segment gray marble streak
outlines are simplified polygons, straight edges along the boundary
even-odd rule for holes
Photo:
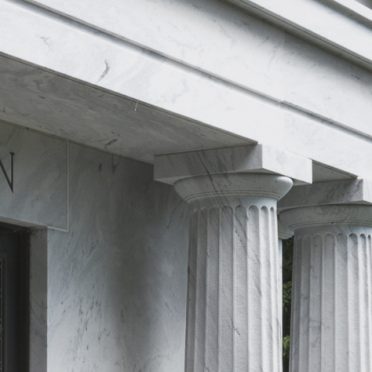
[[[133,1],[125,13],[129,22],[119,22],[137,35],[142,31],[146,37],[152,36],[158,41],[187,46],[190,40],[177,40],[177,36],[187,34],[194,41],[206,42],[202,55],[237,77],[212,78],[212,67],[198,68],[182,62],[189,50],[198,61],[200,54],[191,47],[182,48],[182,55],[174,59],[165,58],[163,49],[155,52],[137,46],[142,42],[128,43],[128,34],[125,42],[59,17],[55,17],[39,8],[25,6],[24,2],[1,1],[0,24],[0,47],[2,54],[9,56],[0,58],[1,80],[0,101],[5,102],[0,109],[0,118],[41,130],[142,160],[151,161],[154,154],[242,144],[246,141],[276,146],[278,143],[289,151],[322,163],[321,179],[340,178],[340,173],[369,177],[372,153],[370,125],[364,118],[370,117],[370,73],[355,67],[336,56],[324,54],[321,50],[277,30],[253,18],[252,23],[238,22],[236,10],[228,22],[237,32],[235,39],[241,41],[236,55],[230,54],[231,50],[227,45],[218,45],[223,41],[219,16],[212,22],[210,10],[220,2],[208,0],[213,6],[206,7],[198,21],[205,34],[192,37],[190,33],[196,23],[195,13],[201,15],[197,4],[188,16],[162,1]],[[145,6],[155,2],[161,11],[174,10],[176,17],[153,17],[150,11],[140,12],[135,6]],[[81,10],[78,16],[92,14],[93,2],[63,2],[75,9],[79,5],[88,6],[88,11]],[[170,22],[177,27],[173,32],[166,31],[166,37],[158,37],[158,27],[168,26]],[[141,18],[142,23],[135,21],[135,28],[130,22],[129,9]],[[166,1],[174,5],[189,8],[189,1]],[[98,15],[101,21],[108,8],[103,2],[94,2],[105,8]],[[180,32],[178,16],[184,17],[185,32]],[[236,69],[230,64],[243,59],[249,66],[244,63]],[[242,87],[242,76],[250,78],[246,86]],[[217,55],[230,60],[218,63]],[[144,31],[148,25],[156,26],[149,32]],[[154,116],[159,119],[154,124],[148,120]],[[27,79],[21,76],[24,67],[27,71]],[[150,23],[147,15],[160,24]],[[135,118],[135,122],[126,122],[127,117]],[[289,41],[283,45],[280,41],[283,37]],[[28,61],[20,67],[19,60]],[[312,99],[318,101],[307,106]],[[174,122],[183,123],[176,128]],[[353,96],[353,105],[348,104]]]
[[[6,57],[0,55],[0,119],[81,143],[110,152],[152,163],[154,154],[178,151],[227,146],[252,142],[235,135],[222,132],[210,127],[205,127],[194,122],[123,96],[115,95],[107,91],[71,80],[17,61],[13,61]]]
[[[30,319],[30,372],[57,372],[146,372],[183,371],[185,346],[187,251],[187,231],[188,209],[170,187],[154,182],[152,166],[75,144],[68,145],[65,141],[1,122],[0,131],[0,158],[7,164],[9,150],[15,151],[15,193],[11,193],[3,178],[0,176],[0,220],[34,227],[31,238]],[[68,194],[69,225],[67,209]]]
[[[191,221],[191,230],[188,318],[187,355],[186,372],[222,372],[229,371],[234,372],[251,371],[278,372],[282,371],[281,336],[281,301],[279,297],[278,282],[280,265],[277,232],[275,202],[252,201],[248,204],[235,207],[227,205],[208,209],[196,210]]]
[[[372,369],[372,294],[371,290],[372,280],[372,207],[363,205],[327,205],[292,209],[281,213],[279,218],[295,232],[292,316],[291,355],[291,372],[310,372],[314,371],[327,372],[348,372],[355,371],[366,372]]]
[[[278,204],[278,209],[281,211],[289,209],[314,206],[325,205],[367,204],[372,204],[372,181],[369,179],[353,179],[351,180],[343,180],[328,182],[323,182],[295,187],[286,195],[282,198]]]
[[[292,187],[292,181],[286,177],[251,174],[225,174],[204,176],[179,180],[175,185],[176,191],[194,208],[190,223],[189,242],[190,240],[186,357],[186,372],[193,372],[249,372],[282,372],[281,325],[281,302],[279,286],[281,262],[279,255],[276,201]]]
[[[368,372],[372,370],[372,247],[371,239],[372,233],[371,227],[355,227],[335,225],[320,229],[304,229],[297,233],[295,237],[293,304],[292,312],[291,357],[290,372],[311,372],[315,371],[324,372]]]
[[[9,152],[14,151],[14,194],[10,189],[2,172],[0,172],[0,219],[4,221],[17,221],[17,223],[48,226],[57,228],[66,229],[68,221],[67,198],[67,175],[68,171],[67,142],[19,127],[0,122],[0,158],[10,175],[10,157]]]
[[[201,151],[194,151],[161,155],[155,157],[155,179],[171,184],[183,178],[217,174],[248,173],[265,173],[282,175],[291,178],[299,183],[312,183],[312,162],[308,159],[282,150],[282,149],[270,146],[254,145],[239,146],[224,148],[219,148]]]
[[[48,274],[47,259],[48,255],[47,238],[47,230],[33,230],[30,237],[30,350],[29,354],[30,372],[47,372],[47,335],[48,331],[47,326],[47,310],[48,287],[47,278]]]
[[[261,0],[250,1],[234,0],[241,5],[250,3],[252,9],[270,18],[267,12],[287,22],[287,28],[295,23],[296,37],[282,29],[283,25],[276,27],[245,11],[229,5],[226,1],[204,0],[108,0],[104,2],[97,0],[81,0],[77,2],[62,0],[27,0],[61,14],[121,39],[181,62],[185,66],[202,71],[227,82],[265,95],[285,105],[298,108],[342,123],[346,126],[352,126],[366,132],[371,133],[369,122],[365,118],[371,116],[371,73],[304,40],[311,33],[313,37],[319,32],[319,38],[329,40],[322,47],[336,44],[344,51],[348,49],[347,57],[356,52],[360,60],[371,61],[372,50],[368,42],[371,36],[369,28],[349,16],[313,1],[299,1],[294,5],[289,2],[284,4]],[[100,71],[94,70],[94,75],[100,80],[106,70],[103,62]],[[113,68],[104,77],[104,81],[115,81]],[[304,12],[312,15],[311,19],[323,20],[315,23],[303,17]],[[180,86],[177,97],[184,95],[187,88]],[[361,95],[350,104],[350,99],[356,92]],[[298,35],[303,26],[306,30],[299,40]],[[363,14],[369,11],[364,9]]]
[[[168,186],[154,183],[152,179],[152,166],[121,158],[77,145],[70,145],[70,200],[71,216],[69,232],[48,231],[48,370],[55,372],[162,372],[166,371],[181,372],[184,367],[186,299],[187,235],[186,223],[188,214],[183,203]]]

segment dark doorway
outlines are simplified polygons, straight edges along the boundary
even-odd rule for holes
[[[28,372],[29,348],[29,234],[26,229],[0,224],[0,372]]]

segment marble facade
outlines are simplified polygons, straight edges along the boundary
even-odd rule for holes
[[[294,237],[294,261],[290,372],[372,372],[372,88],[372,9],[357,0],[274,2],[267,0],[79,0],[0,0],[0,224],[25,227],[30,234],[30,339],[29,372],[283,372],[282,363],[282,240]]]
[[[184,346],[186,314],[187,266],[187,209],[171,188],[153,181],[152,167],[147,164],[123,158],[0,122],[1,131],[8,135],[1,145],[2,154],[7,154],[10,149],[15,151],[15,186],[13,194],[1,178],[1,221],[29,226],[32,232],[31,251],[31,344],[30,358],[31,372],[62,371],[172,371],[182,370],[184,361]],[[40,181],[48,189],[60,193],[60,198],[55,198],[53,193],[37,192]],[[22,189],[35,185],[35,192],[28,194],[30,200],[26,199]],[[54,227],[54,215],[59,215],[63,224]],[[68,212],[68,226],[63,218]],[[20,147],[23,151],[17,156]],[[5,166],[8,157],[4,156]]]

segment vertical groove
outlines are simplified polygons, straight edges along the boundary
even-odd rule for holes
[[[360,347],[359,351],[360,369],[361,372],[372,372],[370,371],[366,371],[366,334],[365,336],[366,326],[367,326],[365,313],[367,304],[366,301],[366,284],[365,272],[366,258],[366,252],[367,246],[366,241],[366,237],[363,233],[360,237],[360,243],[358,247],[357,268],[358,275],[358,279],[359,311],[359,339]]]
[[[321,368],[320,364],[321,356],[320,354],[321,350],[321,331],[320,327],[321,321],[321,290],[322,262],[321,258],[323,245],[322,237],[318,234],[312,236],[310,242],[311,246],[310,251],[309,287],[309,337],[308,346],[309,350],[308,359],[308,366],[309,371],[317,371]]]
[[[236,356],[235,342],[237,330],[236,327],[236,319],[235,315],[236,310],[235,306],[236,288],[236,282],[235,278],[236,272],[236,247],[234,243],[235,221],[235,211],[232,211],[231,232],[231,242],[232,250],[231,254],[232,258],[231,271],[232,269],[231,276],[232,293],[231,304],[231,309],[230,313],[232,318],[231,322],[232,332],[232,352],[231,350],[232,358],[232,371],[234,371],[236,366],[235,362]]]
[[[222,269],[221,265],[222,261],[221,247],[222,243],[221,238],[221,232],[223,227],[222,224],[222,212],[220,208],[219,215],[219,248],[218,246],[219,257],[218,268],[219,266],[218,275],[218,327],[217,325],[218,331],[218,348],[217,352],[218,356],[218,372],[222,372],[223,364],[221,360],[223,340],[222,325],[222,316],[221,318],[222,310],[222,303],[223,299],[222,286]]]
[[[186,365],[185,372],[192,372],[194,369],[193,363],[195,354],[195,328],[196,324],[195,319],[196,304],[195,297],[196,273],[196,267],[197,263],[196,256],[197,243],[198,229],[198,212],[194,212],[191,217],[190,224],[190,230],[189,253],[188,276],[187,313],[187,322],[188,326],[186,332],[186,359],[185,361]]]
[[[261,293],[260,297],[261,309],[261,327],[260,331],[261,335],[260,345],[261,357],[261,365],[263,370],[270,370],[269,361],[271,356],[266,354],[272,350],[272,346],[270,342],[269,327],[266,326],[269,319],[268,314],[268,309],[269,305],[268,296],[263,296],[261,292],[270,293],[270,289],[267,284],[268,276],[268,271],[269,261],[267,257],[267,252],[269,244],[268,239],[267,212],[267,208],[262,206],[259,210],[259,219],[260,223],[259,230],[259,248],[260,260],[259,264],[260,270]]]
[[[281,301],[279,287],[280,269],[276,214],[274,203],[267,205],[253,203],[245,206],[240,205],[204,208],[193,214],[190,226],[189,279],[187,321],[187,333],[186,372],[281,372]]]
[[[275,210],[272,206],[270,209],[270,233],[269,233],[272,256],[270,259],[272,267],[272,282],[271,286],[272,306],[272,312],[271,317],[274,321],[273,325],[274,329],[273,341],[274,345],[273,372],[274,371],[282,372],[282,253],[279,247],[277,220],[277,215]],[[276,349],[275,345],[280,345]]]
[[[295,239],[295,246],[293,286],[291,365],[291,372],[368,372],[372,371],[372,249],[371,235],[366,233],[370,228],[352,228],[345,226],[329,226],[329,228],[320,230],[312,229],[302,229]]]
[[[247,282],[246,294],[247,308],[246,310],[247,314],[247,326],[246,330],[247,336],[246,343],[247,341],[246,349],[247,359],[248,371],[252,370],[251,364],[252,366],[250,355],[251,350],[250,349],[249,336],[251,332],[252,326],[249,308],[251,307],[250,298],[251,300],[250,293],[250,287],[251,283],[249,275],[250,275],[250,266],[249,253],[251,249],[249,242],[249,238],[248,238],[251,234],[251,228],[249,218],[248,211],[246,208],[245,212],[246,222],[246,262],[247,274],[246,272]]]
[[[199,212],[197,255],[197,270],[196,275],[197,279],[196,284],[196,302],[197,304],[195,318],[196,329],[195,344],[195,371],[204,371],[205,339],[205,323],[206,295],[205,291],[206,287],[206,261],[207,257],[206,253],[207,243],[207,211],[204,209]]]
[[[320,362],[321,362],[320,369],[322,371],[333,371],[335,367],[334,364],[335,363],[334,359],[335,353],[333,340],[335,336],[333,327],[328,326],[329,323],[333,324],[333,320],[335,312],[335,286],[336,282],[335,275],[335,236],[331,234],[327,234],[323,236],[323,248],[320,253],[321,259],[321,270],[322,274],[320,291],[321,303],[321,313],[320,317],[321,325],[320,333],[321,331]]]
[[[208,234],[207,245],[206,276],[206,302],[205,315],[206,319],[205,326],[205,340],[207,347],[205,349],[205,369],[208,371],[217,371],[218,363],[216,350],[218,350],[218,259],[219,237],[220,233],[219,228],[219,208],[213,208],[208,211],[207,220],[207,230]]]
[[[308,293],[304,292],[305,295],[307,299],[306,304],[308,324],[307,327],[303,323],[303,332],[307,334],[307,341],[305,350],[306,354],[305,353],[306,363],[306,372],[311,372],[310,367],[310,357],[311,353],[310,346],[311,326],[312,328],[311,321],[311,303],[310,299],[311,291],[311,263],[312,255],[313,255],[311,242],[312,238],[310,235],[307,240],[309,245],[308,247],[309,257],[309,261],[310,265],[308,265],[307,269],[308,271],[307,273],[308,277],[307,286]]]
[[[371,235],[368,235],[367,243],[366,260],[366,265],[367,301],[367,308],[368,306],[367,316],[367,370],[372,372],[372,297],[372,277],[371,273],[372,267],[372,256],[371,252],[372,248]]]
[[[269,367],[273,372],[277,370],[277,351],[274,345],[275,345],[277,336],[276,326],[276,322],[277,314],[276,307],[277,303],[275,293],[277,293],[277,289],[275,277],[276,273],[275,266],[277,263],[275,259],[275,254],[273,250],[272,238],[273,238],[272,230],[271,217],[271,213],[269,209],[267,211],[267,234],[268,264],[269,272],[268,277],[269,281],[268,285],[269,301],[269,308],[268,321],[272,323],[271,328],[266,325],[269,331],[270,346],[272,351],[272,356],[270,356]]]
[[[220,295],[221,295],[219,307],[220,307],[219,317],[220,345],[219,353],[220,361],[220,370],[225,371],[229,370],[233,371],[233,324],[232,303],[233,299],[232,276],[232,267],[233,249],[232,238],[233,216],[232,208],[228,207],[223,207],[221,211],[220,256]]]
[[[201,365],[203,366],[203,370],[208,370],[207,363],[207,358],[209,353],[208,346],[208,338],[207,340],[208,334],[207,335],[208,327],[208,313],[210,310],[208,307],[209,303],[208,302],[208,268],[210,260],[207,259],[209,254],[208,250],[209,236],[209,226],[208,210],[206,210],[205,217],[205,239],[204,243],[203,252],[205,254],[204,265],[204,284],[203,282],[204,290],[204,301],[205,305],[203,311],[204,320],[204,324],[200,324],[200,327],[203,328],[204,333],[203,334],[203,355],[202,353],[203,362]]]
[[[246,227],[247,223],[246,210],[243,206],[238,206],[235,211],[234,222],[234,245],[235,251],[234,268],[234,352],[234,366],[237,371],[248,371],[248,355],[246,351],[248,322],[247,317],[247,296],[248,292],[247,285],[247,262],[246,258],[247,254],[246,250],[247,242],[247,236]]]
[[[217,349],[216,353],[217,363],[217,368],[216,372],[220,372],[220,349],[221,345],[219,321],[220,317],[220,303],[221,299],[220,286],[220,255],[221,237],[220,239],[221,231],[221,209],[219,209],[218,212],[218,232],[219,230],[218,239],[217,254],[218,258],[217,267],[217,279],[216,277],[217,283],[217,317],[216,321],[217,333]]]
[[[250,370],[253,371],[260,370],[261,363],[260,360],[261,356],[260,355],[259,343],[262,341],[258,339],[261,330],[260,317],[261,316],[259,307],[260,299],[259,289],[260,290],[259,282],[260,278],[258,269],[259,265],[259,258],[257,250],[259,230],[258,211],[257,207],[251,205],[248,209],[248,230],[251,232],[248,236],[248,253],[247,251],[249,265],[248,274],[249,292],[248,314],[250,321],[250,325],[248,333],[248,346],[250,363]]]
[[[358,336],[359,331],[358,302],[358,288],[357,275],[358,275],[356,267],[357,263],[357,255],[358,237],[354,234],[350,234],[348,241],[348,259],[347,263],[348,283],[347,299],[348,319],[348,329],[349,367],[349,371],[355,370],[360,371],[360,367],[358,363],[359,358],[356,354],[360,346]]]

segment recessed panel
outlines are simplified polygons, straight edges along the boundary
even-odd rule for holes
[[[0,122],[0,159],[2,167],[0,169],[0,221],[12,221],[16,223],[48,226],[63,229],[67,228],[67,145],[66,141],[44,135],[19,127]]]

